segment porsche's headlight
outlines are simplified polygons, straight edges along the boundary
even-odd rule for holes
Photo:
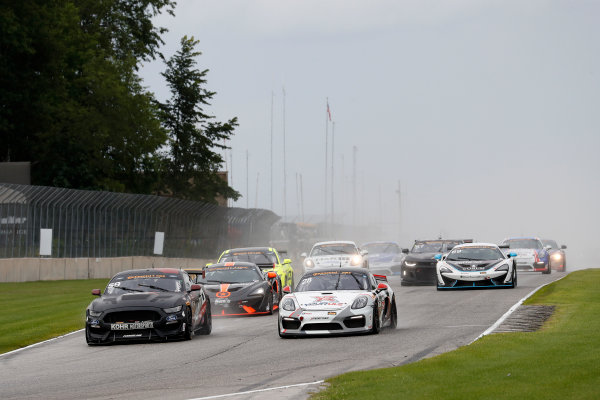
[[[556,260],[560,260],[562,258],[562,254],[558,253],[556,253],[551,256],[552,258],[552,259]]]
[[[405,261],[404,264],[405,266],[412,267],[416,266],[416,262],[409,262]]]
[[[496,271],[508,271],[509,269],[509,268],[508,264],[505,264],[501,266],[497,268],[496,267]]]
[[[88,315],[92,317],[99,317],[102,313],[103,312],[97,311],[95,311],[91,309],[88,310]]]
[[[314,266],[314,262],[310,259],[306,259],[305,262],[305,266],[308,268],[313,268]]]
[[[264,288],[258,288],[249,295],[252,296],[262,296],[266,293],[265,292]]]
[[[366,296],[358,296],[354,301],[351,307],[353,309],[360,309],[365,307],[368,303],[368,297]]]
[[[164,308],[163,311],[168,314],[180,312],[182,308],[182,305],[180,305],[175,307],[169,308]]]
[[[358,265],[362,263],[362,257],[359,255],[353,255],[351,259],[351,265]]]
[[[290,297],[289,297],[285,299],[284,299],[281,305],[281,308],[287,311],[293,311],[296,309],[294,300]]]

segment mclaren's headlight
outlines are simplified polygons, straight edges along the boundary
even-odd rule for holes
[[[499,267],[495,269],[497,270],[495,271],[508,271],[509,269],[509,268],[508,264],[504,264]]]
[[[364,296],[360,296],[355,299],[351,307],[353,309],[360,309],[366,307],[368,303],[368,297],[363,295]]]
[[[249,295],[250,296],[264,296],[265,292],[264,288],[258,288]]]
[[[362,256],[358,255],[354,255],[351,257],[351,261],[350,264],[355,266],[361,264],[362,262]]]
[[[290,297],[287,297],[282,301],[281,308],[287,311],[294,311],[296,308],[294,300]]]
[[[404,261],[404,265],[409,267],[413,267],[416,266],[416,262],[412,262]]]
[[[314,266],[315,266],[313,261],[309,258],[307,258],[304,262],[306,267],[309,268],[314,268]]]
[[[451,273],[454,271],[446,264],[445,264],[441,266],[439,270],[440,270],[440,273]]]

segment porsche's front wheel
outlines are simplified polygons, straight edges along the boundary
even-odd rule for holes
[[[379,314],[378,306],[376,305],[375,304],[373,311],[373,320],[371,332],[373,334],[377,334],[379,333],[381,328]]]

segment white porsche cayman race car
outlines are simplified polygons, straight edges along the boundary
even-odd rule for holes
[[[360,268],[338,268],[321,269],[306,273],[299,282],[294,293],[289,293],[289,288],[284,288],[284,292],[288,292],[280,302],[278,329],[280,337],[289,337],[307,335],[323,335],[367,332],[378,333],[383,326],[395,328],[397,324],[397,313],[394,293],[385,276],[374,275],[367,270]]]
[[[316,243],[312,248],[308,256],[304,261],[304,271],[307,272],[317,268],[346,267],[358,267],[369,268],[369,262],[367,256],[368,252],[358,248],[354,241],[330,241]]]
[[[439,254],[434,257],[438,260],[436,267],[437,281],[437,290],[465,288],[475,288],[496,287],[513,288],[517,286],[517,272],[515,262],[515,253],[504,254],[496,244],[480,243],[458,245],[447,254],[443,256]]]

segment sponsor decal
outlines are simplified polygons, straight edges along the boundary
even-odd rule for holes
[[[311,302],[306,304],[305,306],[342,306],[346,303],[339,302],[341,301],[335,296],[331,295],[328,295],[324,296],[311,296],[314,300]]]
[[[228,290],[230,284],[221,284],[220,290],[221,291],[216,293],[216,297],[221,298],[226,298],[230,296],[231,294]]]
[[[166,275],[161,275],[149,274],[147,275],[135,275],[127,276],[127,279],[137,279],[156,278],[166,278]]]
[[[143,322],[124,323],[120,322],[116,323],[111,323],[110,325],[110,329],[113,330],[127,330],[146,329],[153,328],[153,321],[141,321]]]
[[[328,312],[328,315],[335,315],[338,313],[334,312]]]

